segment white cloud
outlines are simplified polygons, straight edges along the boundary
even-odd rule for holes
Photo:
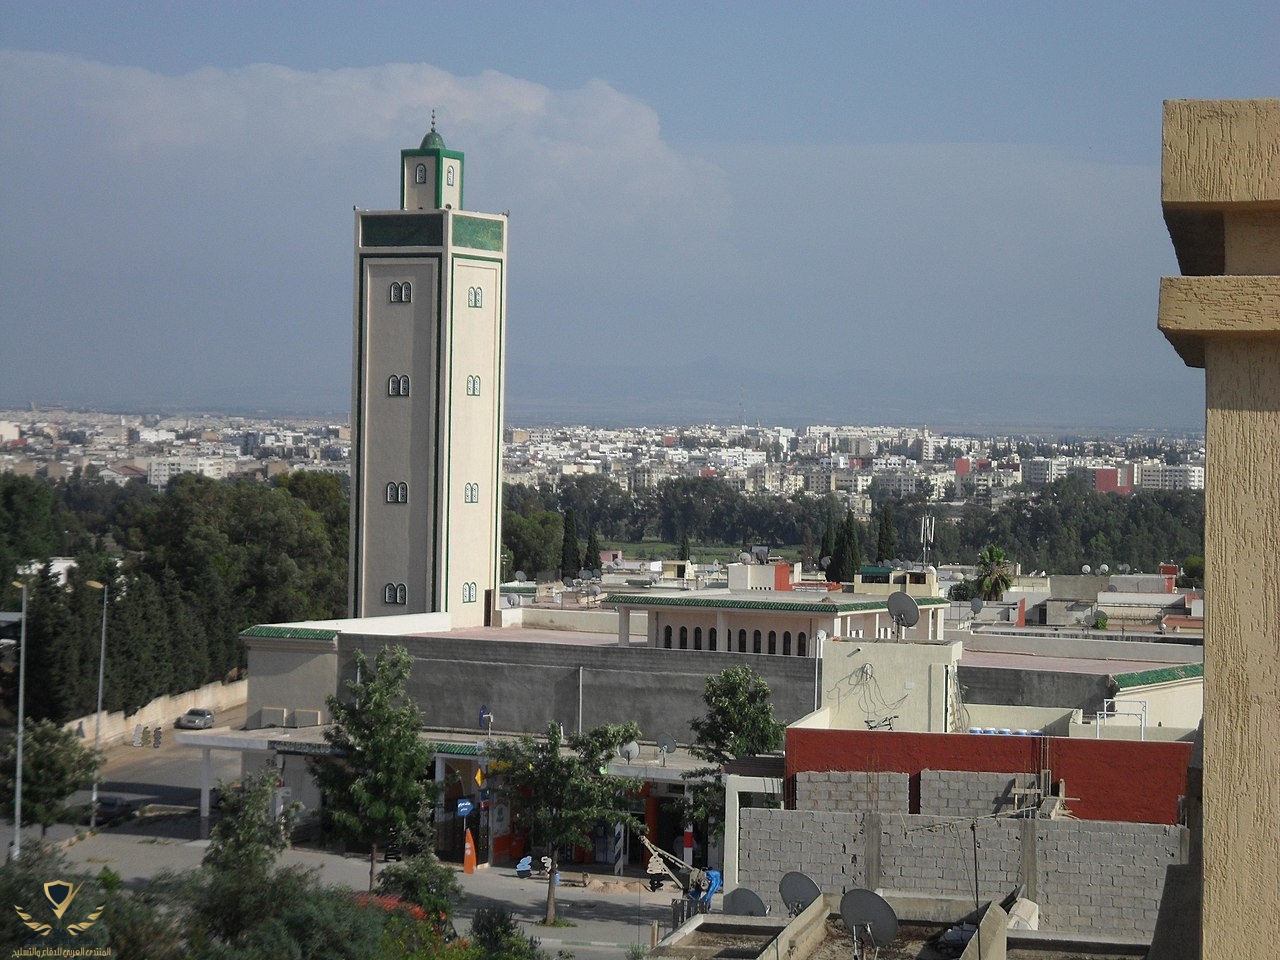
[[[0,387],[0,402],[106,397],[136,383],[140,402],[272,405],[289,398],[342,409],[349,400],[351,206],[386,208],[398,197],[398,150],[418,145],[434,108],[448,146],[467,152],[469,208],[512,211],[510,411],[553,409],[569,375],[590,383],[626,382],[632,395],[662,398],[674,355],[718,409],[734,408],[748,381],[778,416],[800,421],[821,402],[825,420],[895,390],[894,364],[905,343],[937,395],[941,372],[961,383],[1015,370],[1041,406],[1069,405],[1072,382],[1036,381],[1036,368],[1068,372],[1082,362],[1125,403],[1122,380],[1136,363],[1155,382],[1192,383],[1154,331],[1155,278],[1173,264],[1160,228],[1155,169],[1108,166],[1034,146],[932,144],[827,147],[728,144],[693,155],[664,142],[655,110],[599,81],[560,91],[492,71],[461,77],[422,63],[308,72],[265,64],[171,76],[55,55],[0,51],[0,154],[10,194],[0,235],[0,335],[19,336],[28,360]],[[577,390],[563,415],[594,409]],[[693,416],[688,399],[657,417]]]

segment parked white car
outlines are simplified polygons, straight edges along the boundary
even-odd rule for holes
[[[214,724],[214,712],[206,708],[191,708],[176,720],[176,727],[184,729],[211,729]]]

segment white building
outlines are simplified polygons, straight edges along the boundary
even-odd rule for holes
[[[355,212],[351,581],[350,613],[358,617],[419,613],[448,613],[457,627],[487,623],[496,593],[500,547],[500,452],[505,333],[507,217],[464,212],[464,155],[447,149],[434,124],[418,149],[401,150],[401,209]]]

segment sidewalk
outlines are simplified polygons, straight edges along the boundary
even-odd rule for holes
[[[545,915],[546,878],[518,878],[511,866],[483,867],[468,875],[457,868],[456,876],[466,896],[454,915],[455,926],[464,936],[477,909],[501,905],[517,920],[525,933],[538,939],[542,947],[553,955],[562,950],[571,952],[577,960],[615,960],[632,945],[648,946],[652,922],[671,923],[671,901],[682,894],[670,881],[659,892],[650,891],[642,868],[632,866],[624,877],[617,879],[606,865],[575,865],[561,870],[561,883],[556,889],[557,917],[573,925],[547,928],[538,925]],[[174,817],[155,822],[105,830],[70,844],[63,850],[71,862],[93,874],[108,866],[131,888],[143,887],[152,876],[163,870],[184,871],[198,868],[208,843],[195,838],[196,818]],[[285,851],[279,864],[317,870],[323,883],[355,890],[368,889],[368,857],[340,853],[301,846]]]

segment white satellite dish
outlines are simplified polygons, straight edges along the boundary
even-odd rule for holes
[[[507,594],[505,597],[505,601],[508,607],[515,607],[519,605],[519,598],[513,594]]]
[[[629,763],[634,761],[640,755],[640,746],[634,739],[625,743],[621,744],[618,751],[620,756]]]
[[[816,631],[815,637],[818,642],[822,642],[828,639],[828,634],[824,629],[820,629]]]

